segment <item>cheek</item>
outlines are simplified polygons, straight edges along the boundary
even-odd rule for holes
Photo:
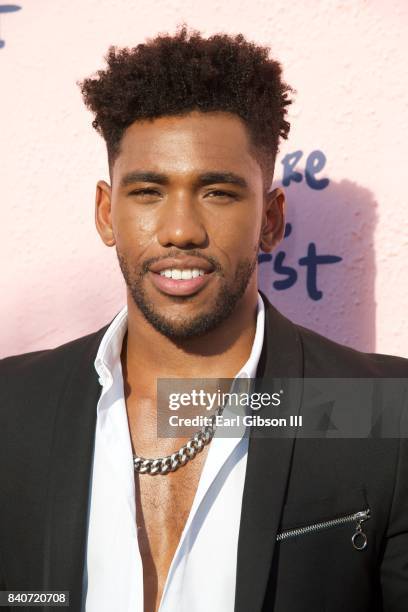
[[[156,221],[152,214],[145,214],[130,207],[125,205],[121,206],[119,205],[112,208],[112,225],[117,245],[123,249],[132,252],[139,251],[143,252],[151,243],[155,241]]]
[[[245,209],[234,215],[225,215],[221,214],[214,217],[213,223],[211,224],[210,243],[216,244],[222,251],[228,251],[231,258],[238,259],[247,256],[251,256],[258,246],[260,235],[261,221],[258,214],[255,213],[252,207]]]

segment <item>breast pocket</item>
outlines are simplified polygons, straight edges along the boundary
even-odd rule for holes
[[[274,562],[275,586],[275,603],[274,612],[288,611],[295,612],[314,610],[366,610],[365,604],[370,598],[374,552],[374,538],[371,529],[373,514],[364,487],[340,491],[336,496],[286,504],[283,509],[282,517],[277,536]]]
[[[347,527],[352,547],[356,550],[364,550],[368,543],[368,537],[365,528],[365,524],[371,517],[371,511],[364,488],[346,491],[341,497],[327,498],[320,500],[306,501],[302,504],[289,504],[284,507],[281,526],[276,538],[277,542],[285,542],[293,538],[310,537],[315,534],[339,527]]]

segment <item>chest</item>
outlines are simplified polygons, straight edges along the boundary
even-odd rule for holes
[[[206,453],[206,448],[201,454],[196,456],[194,460],[173,473],[153,476],[146,474],[135,474],[135,492],[137,527],[148,533],[151,539],[158,533],[162,534],[168,532],[171,537],[175,539],[181,534],[189,514],[197,488]]]
[[[165,475],[152,476],[147,474],[135,474],[135,494],[138,543],[143,566],[145,611],[156,611],[159,607],[168,573],[179,543],[191,509],[197,489],[200,476],[207,451],[206,447],[198,456],[175,472]]]

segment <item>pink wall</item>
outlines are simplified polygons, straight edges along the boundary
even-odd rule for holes
[[[205,3],[188,0],[136,0],[89,0],[82,2],[41,0],[15,1],[23,8],[12,14],[0,14],[1,37],[6,43],[0,50],[1,83],[0,116],[1,176],[0,185],[3,237],[1,241],[1,356],[53,346],[89,332],[110,321],[125,301],[125,292],[114,250],[104,247],[94,229],[94,186],[98,178],[108,178],[103,144],[90,125],[92,119],[84,107],[75,82],[99,68],[109,44],[132,46],[159,31],[173,31],[181,20],[207,34],[217,31],[242,32],[249,38],[271,46],[273,54],[283,63],[286,79],[298,92],[291,114],[292,129],[289,141],[282,146],[276,170],[276,182],[282,181],[284,156],[303,151],[296,167],[303,180],[288,185],[288,218],[293,230],[270,260],[260,264],[261,286],[278,308],[295,320],[337,340],[363,350],[408,355],[408,280],[407,276],[408,218],[406,143],[408,132],[407,80],[406,75],[408,4],[403,0],[306,1],[262,0],[224,2],[209,0]],[[317,254],[342,257],[341,262],[317,265],[317,284],[323,296],[317,301],[306,287],[307,267],[297,262],[305,256],[311,242],[316,245]],[[328,178],[330,183],[321,190],[305,178],[305,168],[324,154],[325,162],[316,179]],[[285,253],[283,264],[295,271],[279,274],[279,250]],[[292,282],[292,286],[279,290],[276,281]]]

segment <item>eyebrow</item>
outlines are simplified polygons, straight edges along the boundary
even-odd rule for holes
[[[197,186],[204,186],[217,183],[228,184],[232,184],[244,188],[248,187],[247,181],[243,177],[231,172],[206,172],[198,176],[196,183]],[[165,174],[147,171],[132,171],[123,176],[120,182],[120,187],[125,188],[137,182],[146,182],[166,185],[170,182],[169,177]]]

